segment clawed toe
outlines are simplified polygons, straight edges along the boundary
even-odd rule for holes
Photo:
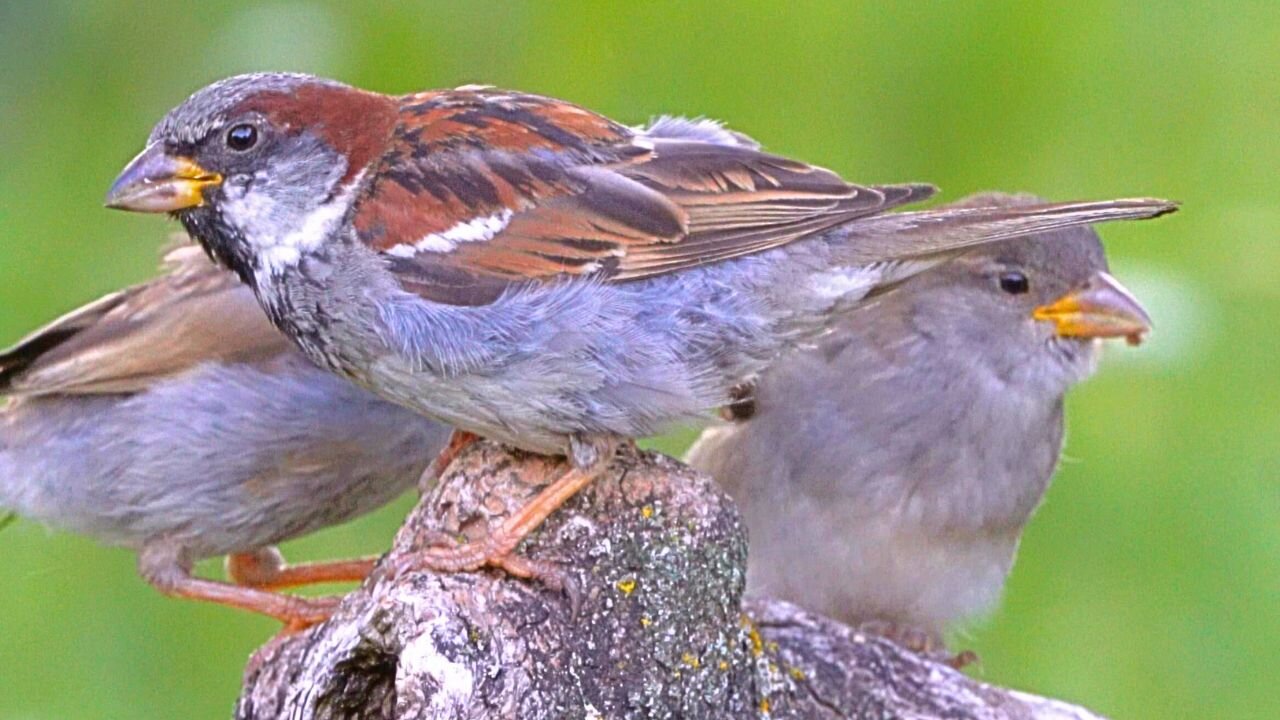
[[[576,608],[577,597],[564,572],[553,564],[533,560],[514,553],[522,541],[570,498],[604,471],[616,452],[619,441],[612,436],[592,437],[574,437],[570,439],[569,468],[526,503],[496,526],[492,526],[483,538],[459,543],[451,536],[438,530],[427,533],[429,547],[396,560],[385,573],[393,579],[409,571],[422,570],[438,573],[472,572],[487,567],[497,568],[513,576],[534,580],[553,590],[567,592]]]
[[[244,672],[244,677],[248,678],[256,674],[270,657],[273,652],[294,636],[328,619],[336,610],[341,601],[341,597],[331,596],[313,598],[290,598],[297,602],[289,604],[292,616],[279,618],[283,624],[280,630],[271,638],[251,654]]]
[[[565,591],[569,586],[564,571],[553,563],[531,559],[517,554],[513,550],[514,543],[497,535],[491,535],[479,540],[459,543],[453,535],[439,531],[432,531],[427,534],[428,547],[422,551],[399,558],[392,566],[388,574],[393,579],[409,572],[422,571],[445,574],[476,571],[487,567],[498,569],[512,576],[535,581],[554,591]]]
[[[965,649],[941,660],[944,664],[948,665],[957,670],[961,670],[970,665],[977,664],[981,659],[975,651]]]
[[[279,635],[292,635],[303,631],[313,626],[328,620],[337,609],[342,600],[342,596],[327,596],[311,598],[305,598],[290,596],[291,602],[286,613],[279,619],[284,623]]]
[[[511,575],[531,580],[554,592],[563,593],[568,601],[571,616],[576,616],[580,608],[581,594],[577,581],[561,567],[553,562],[533,559],[511,553],[496,559],[490,564],[501,568]]]
[[[938,635],[922,628],[881,620],[871,620],[859,624],[858,629],[864,633],[885,638],[905,649],[934,661],[957,669],[961,669],[978,661],[978,654],[968,649],[952,655]]]

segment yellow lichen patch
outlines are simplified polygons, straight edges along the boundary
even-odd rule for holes
[[[798,681],[804,681],[807,677],[803,671],[795,667],[788,667],[788,673],[793,680]]]
[[[751,643],[751,651],[753,656],[758,657],[762,655],[764,651],[764,641],[756,628],[748,621],[747,625],[749,638]]]
[[[701,668],[700,659],[691,653],[687,652],[682,655],[681,659],[684,664],[694,669]]]
[[[642,627],[649,627],[652,623],[652,619],[647,616],[641,616],[640,621]]]
[[[641,514],[645,519],[649,519],[653,517],[654,513],[654,508],[650,505],[646,505],[641,508]]]
[[[616,583],[616,587],[625,595],[629,595],[636,589],[637,583],[636,579],[632,578],[624,578]]]
[[[722,671],[727,671],[730,667],[729,663],[725,660],[721,660],[718,664],[718,669]]]
[[[762,698],[759,703],[759,709],[762,714],[769,715],[771,707],[770,701],[766,698]]]

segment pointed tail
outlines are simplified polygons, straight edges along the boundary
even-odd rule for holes
[[[848,245],[840,253],[843,258],[857,262],[863,254],[868,262],[887,257],[916,258],[951,254],[967,247],[1023,236],[1108,221],[1149,219],[1174,212],[1180,207],[1178,202],[1153,198],[1136,198],[1115,200],[1044,203],[1018,206],[946,207],[920,211],[887,214],[864,219],[848,226]]]

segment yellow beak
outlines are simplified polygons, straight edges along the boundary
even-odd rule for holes
[[[1053,322],[1060,337],[1092,338],[1125,337],[1131,346],[1140,343],[1151,327],[1151,319],[1145,310],[1125,287],[1105,272],[1098,272],[1081,287],[1048,304],[1036,308],[1032,313],[1035,320]]]
[[[223,178],[218,173],[207,171],[189,158],[169,156],[160,143],[153,143],[132,160],[120,174],[108,192],[105,201],[106,207],[139,212],[171,212],[202,205],[204,201],[204,188],[221,184]]]

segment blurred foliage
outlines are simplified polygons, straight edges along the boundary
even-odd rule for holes
[[[60,312],[150,274],[169,228],[158,218],[108,212],[99,205],[106,187],[163,112],[209,80],[245,70],[306,70],[389,92],[482,81],[560,96],[634,123],[664,111],[724,118],[776,151],[822,163],[859,182],[934,181],[949,200],[978,189],[1030,190],[1056,199],[1155,194],[1185,201],[1183,213],[1157,223],[1104,229],[1116,273],[1147,302],[1158,327],[1150,344],[1111,353],[1102,374],[1071,397],[1069,457],[1025,541],[1001,611],[958,641],[982,654],[985,679],[1077,701],[1119,718],[1280,717],[1275,677],[1280,641],[1280,379],[1273,336],[1280,306],[1276,172],[1280,164],[1280,14],[1275,3],[978,2],[638,3],[275,3],[3,2],[0,9],[0,342],[8,342]],[[0,535],[6,579],[0,598],[0,718],[219,717],[229,713],[246,655],[277,629],[270,622],[231,611],[161,598],[135,577],[132,555],[21,522]],[[294,543],[285,550],[298,560],[345,556],[383,549],[410,500],[371,517]],[[658,444],[678,452],[689,434]]]

